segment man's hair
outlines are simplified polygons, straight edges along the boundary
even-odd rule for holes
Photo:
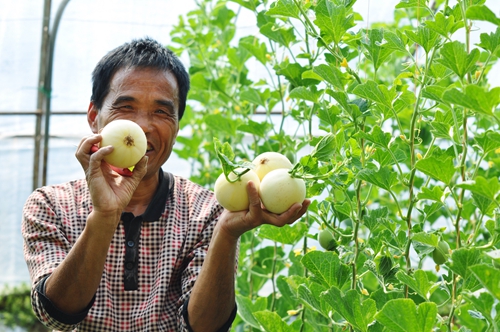
[[[126,43],[114,49],[105,55],[98,63],[92,73],[92,93],[91,100],[99,111],[103,107],[104,100],[110,89],[110,83],[113,76],[119,69],[128,67],[137,68],[154,68],[160,70],[171,72],[175,77],[177,81],[179,93],[179,121],[182,117],[186,106],[186,100],[190,85],[189,75],[184,66],[176,55],[169,49],[163,46],[158,42],[146,36],[145,38],[132,40],[130,43]]]

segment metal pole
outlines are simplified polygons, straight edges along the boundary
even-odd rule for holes
[[[41,131],[42,125],[42,120],[45,97],[46,97],[45,90],[46,69],[49,40],[49,30],[51,6],[51,0],[44,0],[44,7],[42,25],[42,37],[40,53],[38,88],[37,103],[37,111],[35,127],[34,144],[33,173],[32,184],[33,190],[40,186],[39,179],[40,159],[41,141],[42,135]]]
[[[50,132],[51,101],[52,87],[53,62],[54,58],[55,43],[58,29],[62,15],[66,6],[70,0],[63,0],[59,5],[50,34],[49,53],[48,51],[47,67],[45,85],[47,93],[45,103],[45,122],[43,154],[43,164],[42,185],[47,185],[48,161],[48,156]]]

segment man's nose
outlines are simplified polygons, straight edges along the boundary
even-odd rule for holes
[[[139,114],[141,113],[137,114],[135,118],[135,122],[140,126],[145,133],[146,133],[150,132],[152,123],[152,119],[150,118],[148,114]]]

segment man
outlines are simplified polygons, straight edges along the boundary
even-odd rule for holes
[[[238,212],[225,211],[216,201],[213,193],[185,179],[163,171],[161,167],[169,157],[179,129],[179,123],[184,111],[189,84],[188,74],[177,57],[154,40],[147,38],[125,44],[111,51],[98,64],[93,73],[93,89],[87,119],[94,134],[82,139],[75,154],[85,172],[85,179],[38,189],[28,199],[24,208],[22,230],[25,241],[25,256],[33,282],[32,297],[33,308],[39,319],[51,328],[61,330],[96,331],[225,331],[229,329],[236,313],[234,287],[238,239],[245,232],[265,223],[280,226],[293,223],[306,212],[309,201],[295,205],[279,216],[262,209],[256,186],[249,182],[247,188],[250,198],[250,210]],[[129,119],[140,125],[147,137],[147,152],[135,167],[131,176],[122,175],[102,160],[114,149],[110,146],[95,149],[101,140],[99,132],[106,124],[117,119]]]

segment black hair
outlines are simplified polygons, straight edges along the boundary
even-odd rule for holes
[[[190,85],[189,75],[184,66],[177,56],[170,50],[151,38],[146,37],[141,39],[136,39],[122,45],[112,50],[103,57],[98,63],[92,73],[92,93],[91,100],[99,111],[102,108],[105,98],[109,91],[112,77],[119,69],[129,67],[153,68],[171,72],[175,77],[177,81],[179,93],[179,121],[182,117],[186,106],[186,100]]]

